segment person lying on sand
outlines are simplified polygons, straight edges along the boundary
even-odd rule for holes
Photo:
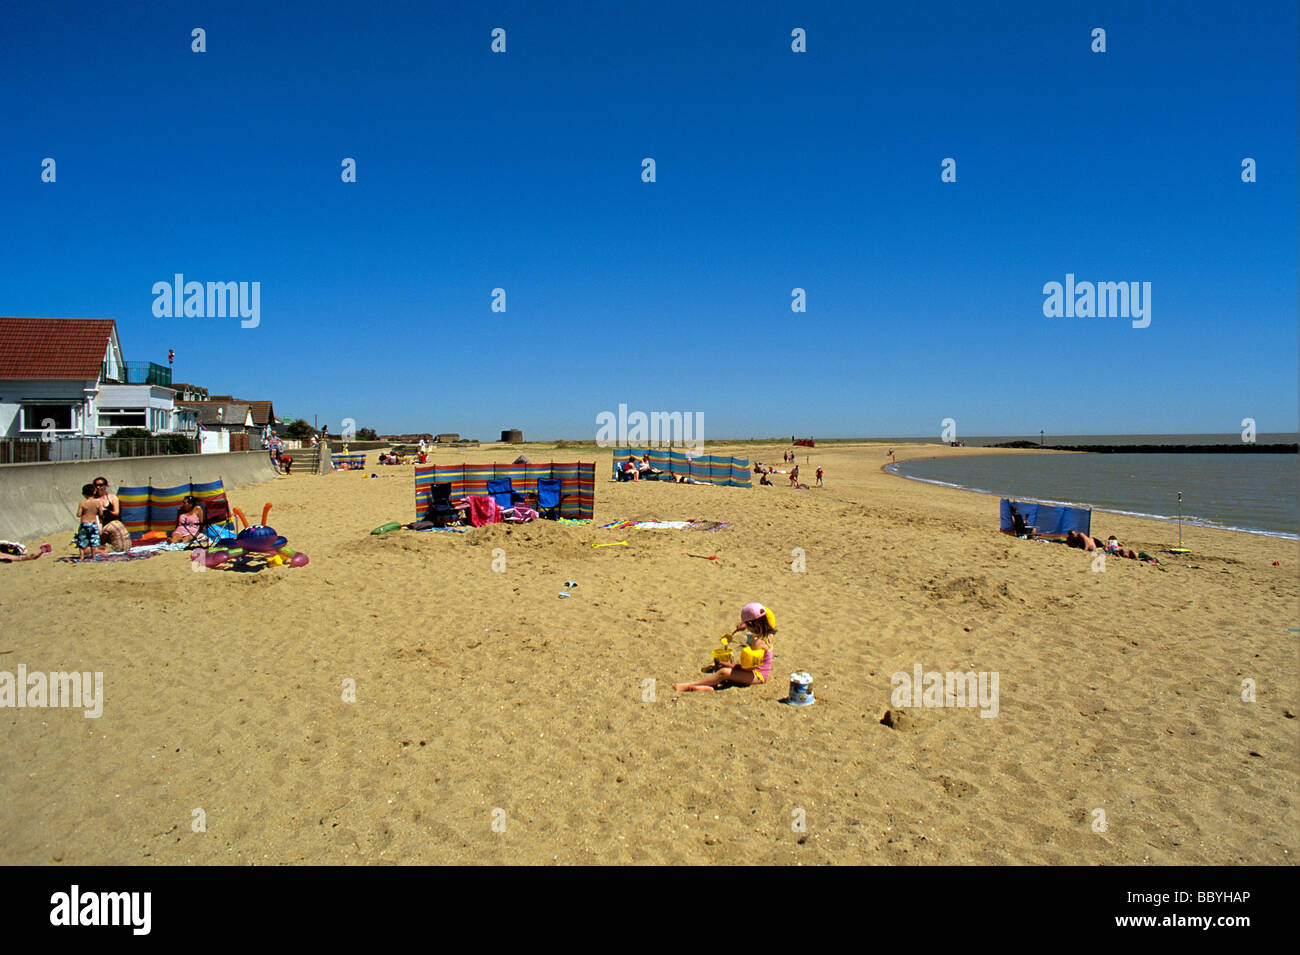
[[[1076,531],[1068,531],[1065,542],[1068,546],[1078,548],[1089,552],[1098,550],[1099,542],[1090,536]]]
[[[1134,550],[1130,548],[1124,548],[1114,535],[1110,535],[1103,545],[1105,553],[1133,559],[1138,559],[1138,553]]]
[[[756,666],[746,669],[739,665],[719,666],[712,674],[699,680],[673,685],[674,690],[680,692],[714,692],[716,687],[724,683],[743,686],[767,682],[770,676],[773,658],[771,639],[776,630],[771,612],[760,603],[752,602],[742,607],[740,624],[731,633],[749,632],[748,646],[752,651],[763,650],[763,656]]]
[[[35,560],[47,553],[51,552],[52,548],[50,544],[42,544],[39,550],[35,553],[28,553],[23,545],[14,542],[0,541],[0,563],[8,563]]]

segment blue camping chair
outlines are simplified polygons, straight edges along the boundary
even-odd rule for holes
[[[537,479],[537,509],[541,517],[554,520],[559,518],[562,502],[568,495],[562,494],[562,482],[557,479]]]
[[[503,511],[512,509],[517,502],[521,502],[525,500],[524,496],[513,490],[511,478],[489,480],[485,483],[488,495],[494,498]]]

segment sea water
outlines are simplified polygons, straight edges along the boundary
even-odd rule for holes
[[[1072,454],[996,454],[920,459],[889,465],[887,469],[907,478],[1014,498],[1089,507],[1132,516],[1172,520],[1178,517],[1178,492],[1182,492],[1182,521],[1186,524],[1247,531],[1294,539],[1300,536],[1300,454],[1076,453]]]

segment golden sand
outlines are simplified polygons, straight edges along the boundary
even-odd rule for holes
[[[826,467],[824,490],[609,483],[609,454],[501,446],[438,453],[436,461],[597,460],[596,519],[729,520],[723,531],[609,530],[546,523],[454,533],[368,532],[388,520],[413,520],[412,467],[285,478],[230,494],[250,518],[272,500],[271,525],[312,558],[308,568],[193,572],[185,553],[93,567],[62,564],[72,530],[51,537],[53,556],[0,568],[0,669],[102,671],[105,705],[99,720],[68,709],[0,709],[0,863],[864,863],[1291,864],[1297,845],[1298,620],[1297,542],[1198,528],[1185,529],[1196,555],[1157,567],[1111,558],[1100,573],[1081,551],[999,535],[996,498],[906,481],[879,471],[886,447],[867,444],[802,451],[802,479]],[[746,601],[766,602],[778,621],[772,683],[717,693],[675,695],[671,683],[694,678]],[[986,719],[976,707],[908,707],[887,726],[892,673],[923,670],[998,673],[998,715]],[[1095,513],[1092,529],[1154,553],[1177,536],[1168,524]],[[780,705],[791,670],[810,671],[818,703],[805,709]],[[976,449],[907,446],[899,456],[973,453]],[[781,447],[737,451],[780,464]],[[1255,681],[1256,701],[1242,701],[1244,680]],[[355,680],[356,702],[344,702],[344,680]]]

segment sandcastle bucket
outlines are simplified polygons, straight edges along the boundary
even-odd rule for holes
[[[812,685],[812,677],[806,672],[791,673],[789,686],[788,705],[803,706],[812,705],[815,701]]]

